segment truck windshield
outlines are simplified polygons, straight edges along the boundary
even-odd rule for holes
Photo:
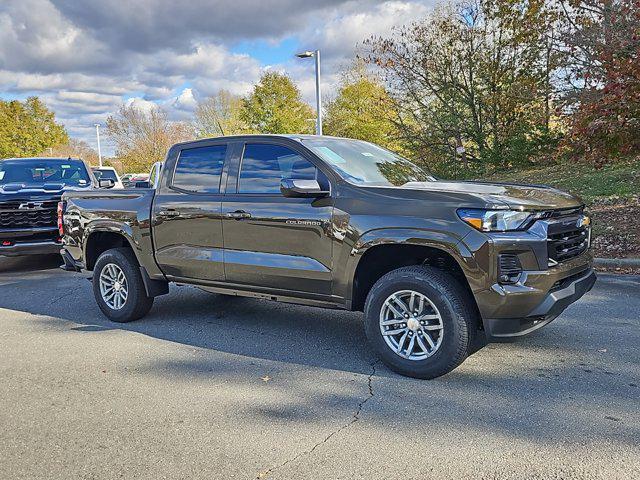
[[[370,186],[402,186],[411,182],[419,182],[436,181],[433,177],[416,165],[390,151],[368,142],[357,140],[330,138],[318,138],[308,139],[304,138],[302,142],[326,162],[343,178],[351,183]]]
[[[22,184],[30,186],[36,186],[53,183],[60,183],[73,186],[86,186],[90,185],[90,179],[83,162],[78,160],[62,159],[18,159],[16,160],[6,160],[0,161],[0,185],[15,184]]]

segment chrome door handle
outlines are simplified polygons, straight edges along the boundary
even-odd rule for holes
[[[168,210],[162,210],[158,212],[159,217],[160,216],[169,217],[175,217],[180,215],[180,212],[176,210],[170,209],[166,209]]]
[[[230,212],[225,215],[228,218],[230,218],[238,220],[251,218],[251,214],[247,212],[243,211],[237,211],[233,212]]]

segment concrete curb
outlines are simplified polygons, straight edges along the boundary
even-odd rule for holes
[[[595,258],[594,261],[595,266],[605,267],[624,268],[640,268],[640,258]]]

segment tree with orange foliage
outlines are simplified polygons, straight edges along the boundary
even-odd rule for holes
[[[572,0],[559,3],[565,16],[563,42],[566,57],[564,102],[562,107],[569,126],[569,132],[564,143],[576,153],[599,166],[614,159],[640,153],[640,0]]]

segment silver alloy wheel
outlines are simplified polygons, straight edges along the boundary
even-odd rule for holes
[[[398,355],[403,358],[416,361],[423,360],[433,355],[439,348],[442,342],[444,327],[440,312],[429,298],[418,292],[410,290],[397,291],[389,296],[383,304],[380,314],[380,330],[387,345]]]
[[[128,295],[128,283],[125,275],[120,266],[110,263],[104,266],[100,275],[99,282],[100,290],[102,298],[109,308],[116,310],[120,310],[125,305]]]

